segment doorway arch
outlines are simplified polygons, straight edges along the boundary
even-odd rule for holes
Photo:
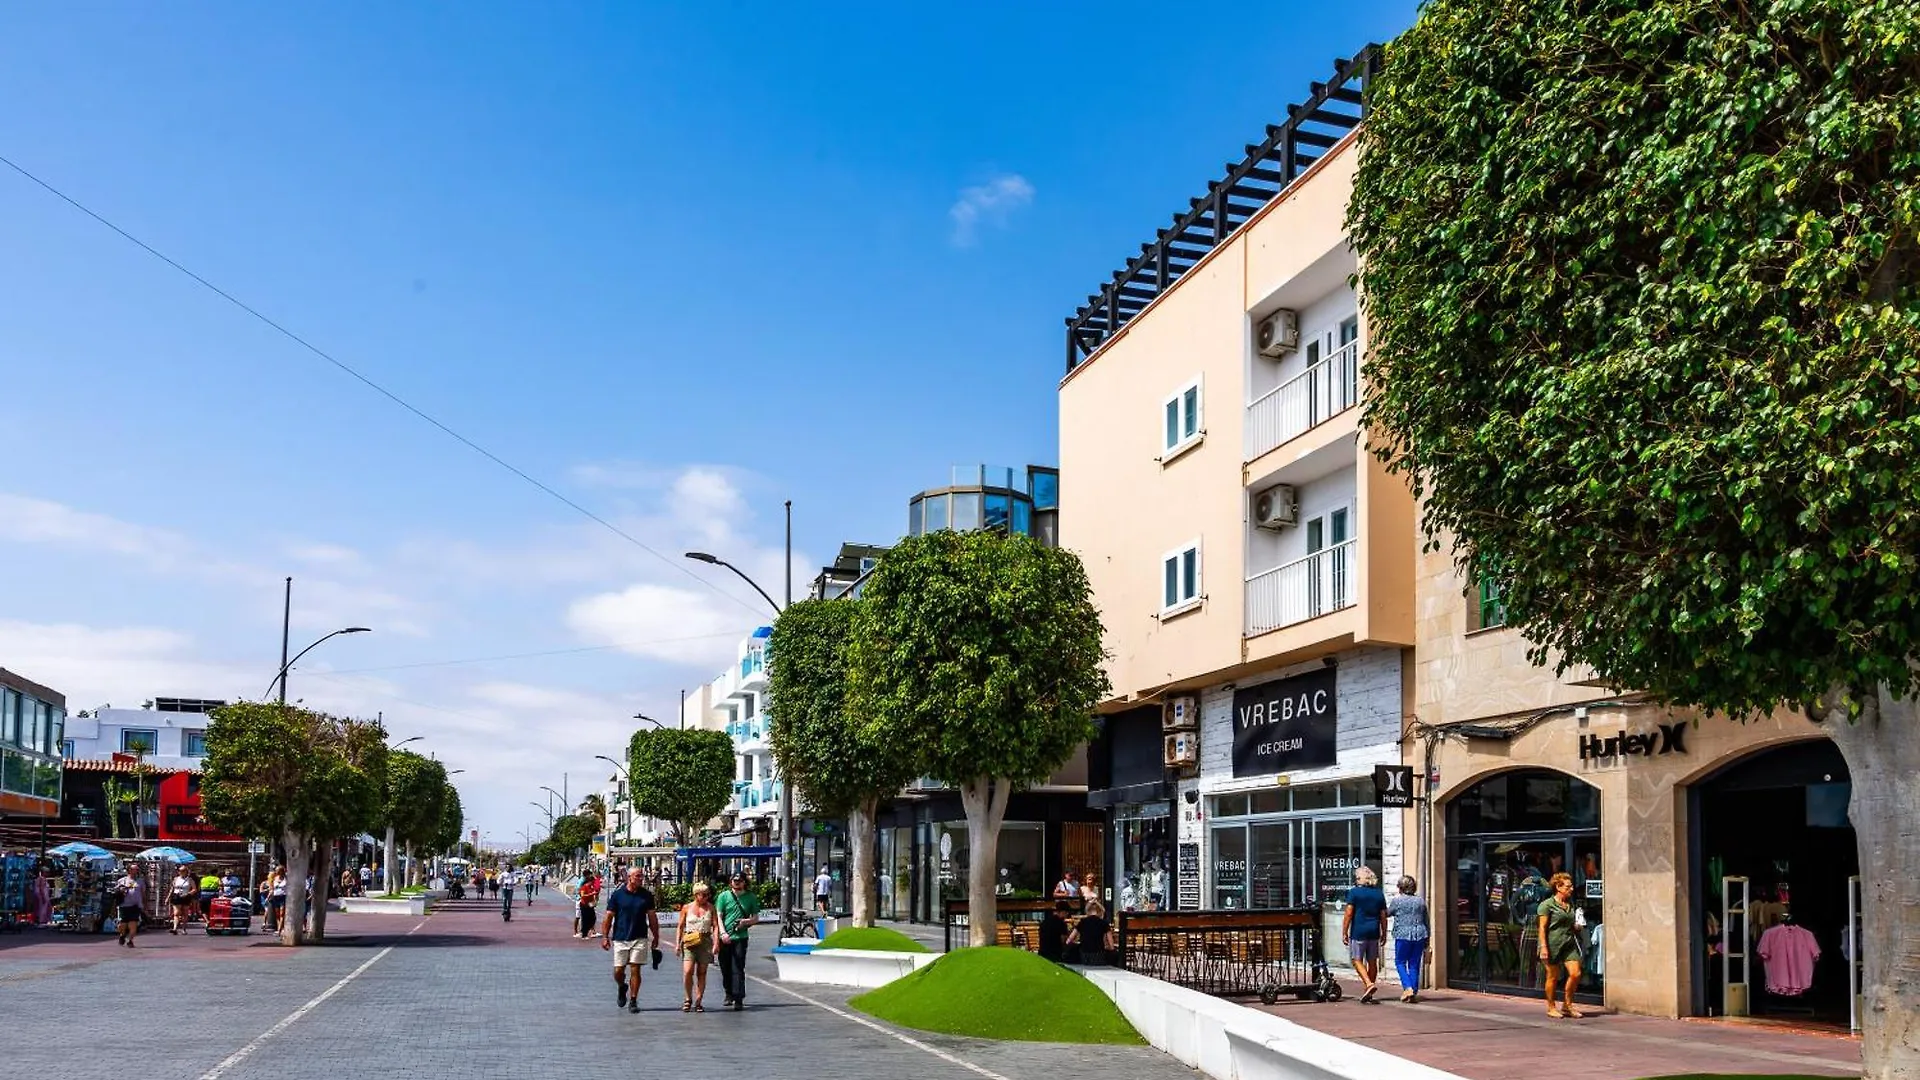
[[[1578,777],[1546,768],[1519,768],[1487,775],[1458,790],[1446,803],[1448,897],[1449,985],[1460,989],[1521,995],[1538,994],[1544,989],[1544,970],[1538,959],[1535,908],[1551,894],[1546,881],[1563,870],[1575,877],[1574,899],[1586,918],[1589,965],[1576,999],[1598,1004],[1604,999],[1604,880],[1601,841],[1601,791]]]

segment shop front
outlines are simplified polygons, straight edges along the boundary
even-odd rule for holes
[[[944,918],[944,902],[965,899],[971,858],[967,822],[957,792],[929,791],[893,801],[881,810],[877,840],[877,870],[885,875],[880,882],[882,916],[936,924]],[[1085,792],[1028,792],[1013,794],[999,837],[994,868],[995,894],[1012,900],[1046,896],[1064,867],[1086,867],[1098,875],[1106,832],[1101,811],[1087,807]]]
[[[1156,704],[1104,716],[1098,737],[1089,745],[1089,806],[1106,811],[1110,848],[1091,861],[1078,861],[1070,855],[1062,869],[1079,877],[1086,871],[1096,871],[1111,888],[1111,901],[1120,910],[1173,910],[1178,903],[1175,886],[1174,790],[1164,758],[1164,705]],[[1198,897],[1191,897],[1188,907],[1198,907]]]
[[[1804,717],[1782,713],[1745,724],[1687,714],[1626,698],[1435,729],[1414,750],[1430,762],[1431,802],[1412,811],[1434,915],[1436,984],[1519,996],[1542,994],[1543,974],[1537,962],[1537,909],[1555,873],[1570,874],[1585,927],[1581,997],[1626,1012],[1663,1016],[1755,1015],[1845,1026],[1852,1000],[1847,921],[1860,867],[1847,812],[1848,774],[1833,743]],[[1819,952],[1809,980],[1782,980],[1762,956],[1783,957],[1788,948]]]

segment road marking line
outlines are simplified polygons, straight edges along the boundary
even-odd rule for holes
[[[388,946],[321,993],[296,1009],[268,1030],[202,1075],[199,1080],[216,1080],[229,1070],[240,1063],[272,1038],[285,1030],[309,1012],[327,1000],[391,952],[395,946]]]
[[[819,1008],[839,1017],[876,1031],[952,1064],[961,1067],[989,1080],[1009,1080],[1009,1078],[934,1047],[861,1016],[856,1015],[763,978],[749,975],[748,978],[770,989],[783,993]],[[208,1076],[201,1080],[213,1080]]]

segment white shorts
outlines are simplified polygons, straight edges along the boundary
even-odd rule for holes
[[[644,938],[636,940],[612,942],[613,963],[615,968],[623,968],[629,965],[637,965],[644,966],[650,962],[650,939]]]

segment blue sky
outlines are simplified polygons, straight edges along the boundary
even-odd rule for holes
[[[1340,57],[1405,28],[1413,3],[1263,4],[1197,18],[1185,5],[1065,4],[37,5],[0,8],[0,153],[683,565],[668,566],[527,486],[12,173],[0,168],[0,664],[65,691],[73,709],[165,696],[259,696],[277,665],[281,577],[295,575],[295,638],[358,622],[377,632],[330,643],[295,675],[294,695],[338,711],[374,712],[457,767],[470,816],[498,840],[527,827],[540,784],[585,786],[595,752],[620,756],[635,710],[662,716],[727,660],[763,605],[746,589],[676,557],[689,547],[716,550],[779,591],[782,499],[794,500],[798,583],[845,539],[888,542],[903,529],[906,498],[962,462],[1054,462],[1064,316]],[[623,648],[484,664],[437,662],[614,644]]]

